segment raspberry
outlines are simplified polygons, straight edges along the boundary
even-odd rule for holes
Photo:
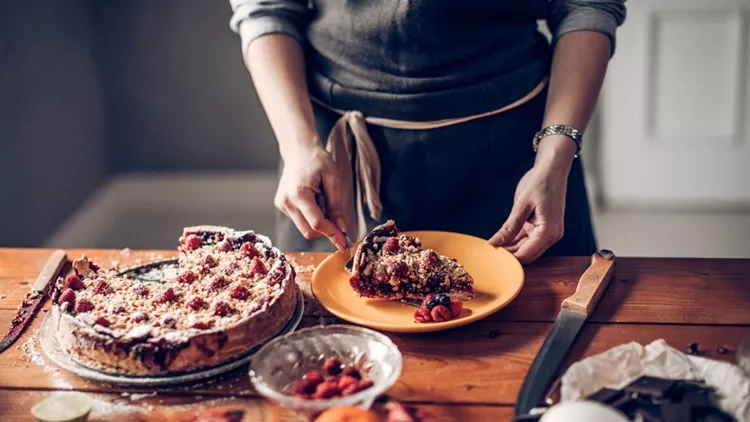
[[[109,327],[110,326],[110,322],[104,317],[100,316],[95,320],[95,324],[105,327]]]
[[[217,263],[213,256],[211,255],[206,255],[201,261],[201,265],[205,268],[209,268],[214,267]]]
[[[440,262],[439,257],[435,251],[430,249],[427,249],[422,252],[421,256],[422,260],[422,264],[425,269],[433,269],[437,268]]]
[[[69,274],[65,279],[65,286],[72,289],[76,291],[81,290],[86,288],[86,286],[83,282],[77,275],[73,274]]]
[[[95,294],[101,294],[103,295],[108,293],[109,291],[109,285],[105,280],[101,279],[99,279],[96,284],[94,288],[94,289]]]
[[[240,251],[243,256],[251,259],[260,256],[260,252],[255,247],[252,243],[245,243],[240,247]]]
[[[250,293],[248,289],[242,286],[238,285],[234,287],[233,287],[230,292],[230,296],[235,299],[241,300],[245,300],[249,297]]]
[[[319,383],[314,383],[304,379],[297,382],[293,384],[293,392],[298,395],[305,396],[305,400],[310,395],[314,393],[316,388]]]
[[[328,381],[318,384],[315,390],[314,397],[318,399],[326,399],[331,398],[341,393],[336,382],[329,382]]]
[[[430,313],[432,318],[435,322],[439,322],[446,321],[452,318],[451,311],[446,307],[442,305],[436,305]]]
[[[261,260],[259,258],[255,257],[252,261],[250,265],[250,274],[253,275],[259,274],[263,275],[267,274],[267,270],[265,266]]]
[[[187,306],[193,309],[194,310],[199,310],[207,306],[206,302],[201,298],[196,296],[187,303]]]
[[[191,283],[196,280],[197,276],[192,272],[190,271],[184,271],[178,275],[177,280],[179,283],[183,283],[187,284]]]
[[[462,301],[461,301],[457,299],[451,299],[450,304],[450,310],[452,318],[456,318],[461,315],[462,307]]]
[[[76,296],[74,291],[70,288],[66,288],[61,294],[57,301],[58,305],[62,305],[64,303],[68,303],[68,309],[73,309],[75,305]]]
[[[389,276],[397,278],[401,278],[406,277],[409,269],[407,265],[404,261],[393,261],[387,266],[386,271]]]
[[[214,308],[214,314],[218,316],[225,316],[235,311],[234,310],[234,309],[229,306],[226,302],[220,302],[217,302]]]
[[[193,250],[197,249],[201,247],[203,242],[202,241],[200,237],[194,234],[192,234],[187,236],[187,237],[183,239],[183,243],[184,247],[188,250]]]
[[[146,313],[142,312],[136,312],[131,315],[131,320],[134,322],[138,323],[143,322],[149,319],[148,315]]]
[[[363,380],[356,383],[357,384],[350,385],[347,389],[342,392],[342,395],[346,396],[354,394],[364,390],[373,386],[375,384],[369,380]]]
[[[351,385],[355,385],[360,381],[356,378],[350,376],[344,375],[338,381],[338,388],[342,391],[343,391]]]
[[[359,371],[355,367],[351,366],[348,366],[343,369],[342,374],[345,376],[349,376],[354,378],[358,380],[361,379],[361,375]]]
[[[95,309],[95,307],[91,301],[87,299],[80,299],[77,303],[75,307],[76,314],[77,313],[82,313],[89,312]]]
[[[222,289],[228,285],[228,282],[224,276],[218,275],[211,280],[209,284],[209,290],[214,291],[218,291]]]
[[[197,322],[196,322],[190,327],[193,328],[201,330],[207,329],[211,327],[211,322],[199,321]]]
[[[162,303],[172,302],[171,301],[175,300],[176,296],[175,291],[171,288],[167,288],[162,294],[158,300]]]
[[[220,251],[228,252],[232,250],[233,248],[231,243],[227,240],[224,240],[217,244],[216,248]]]
[[[392,237],[387,239],[383,247],[383,251],[389,254],[396,254],[399,250],[400,246],[399,243],[399,239],[396,237]]]
[[[426,307],[421,307],[415,312],[414,317],[417,322],[423,323],[427,323],[432,321],[431,315],[430,311],[425,308]]]
[[[132,291],[136,294],[140,296],[148,296],[149,292],[149,289],[145,286],[141,284],[136,284],[132,289]]]
[[[338,359],[334,358],[329,358],[325,360],[323,367],[326,372],[330,375],[336,375],[341,373],[342,367],[341,369],[342,364]]]
[[[316,385],[322,382],[323,382],[324,378],[321,372],[318,370],[313,369],[313,370],[308,371],[304,377],[304,379],[308,382]]]

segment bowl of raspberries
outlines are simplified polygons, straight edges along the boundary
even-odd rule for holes
[[[356,406],[369,409],[377,397],[382,394],[393,385],[400,375],[402,367],[402,356],[396,345],[386,336],[373,330],[349,325],[329,325],[302,329],[277,338],[264,345],[253,357],[250,366],[250,379],[258,393],[267,399],[292,410],[305,419],[312,420],[326,409],[343,406]]]

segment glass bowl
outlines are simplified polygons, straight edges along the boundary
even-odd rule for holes
[[[402,369],[402,355],[396,345],[386,336],[378,332],[360,327],[345,325],[329,325],[302,329],[277,338],[264,345],[252,358],[249,373],[251,381],[258,393],[267,399],[293,411],[304,420],[310,420],[329,408],[341,406],[357,406],[367,409],[371,407],[375,399],[393,385],[399,377]],[[307,400],[296,397],[289,390],[290,385],[304,376],[309,370],[322,368],[325,360],[332,357],[336,358],[346,365],[352,365],[373,382],[373,386],[350,396],[327,399]]]

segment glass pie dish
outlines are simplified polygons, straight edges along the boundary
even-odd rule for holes
[[[302,329],[272,340],[261,348],[253,357],[250,365],[249,376],[256,391],[265,398],[295,412],[303,420],[311,420],[329,408],[343,406],[356,406],[369,409],[377,397],[390,388],[400,376],[403,362],[402,354],[394,343],[386,336],[378,332],[360,327],[345,325],[328,325]],[[307,399],[298,397],[293,390],[293,385],[304,377],[309,371],[323,368],[325,360],[335,357],[342,365],[355,367],[361,374],[372,382],[372,386],[363,390],[347,396],[324,399]]]

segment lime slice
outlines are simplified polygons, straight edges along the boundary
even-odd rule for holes
[[[83,422],[87,419],[92,407],[92,402],[88,395],[76,392],[62,392],[49,397],[33,406],[31,410],[32,415],[40,422]]]

